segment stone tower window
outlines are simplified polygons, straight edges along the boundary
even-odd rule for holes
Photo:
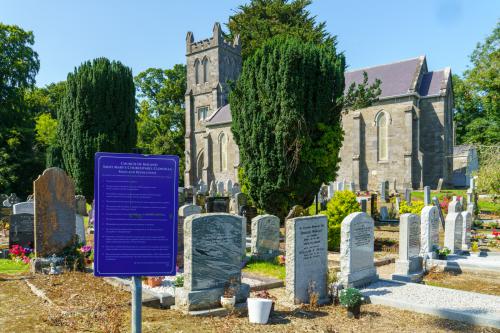
[[[388,128],[389,120],[387,114],[384,112],[380,112],[376,118],[377,131],[378,153],[378,160],[383,161],[388,160]]]
[[[219,143],[220,163],[220,171],[226,171],[227,169],[227,155],[228,151],[227,150],[227,136],[223,133],[221,133],[219,137]]]
[[[195,83],[198,84],[199,84],[199,66],[200,64],[198,59],[196,59],[194,65],[195,79]]]
[[[197,109],[198,113],[198,119],[199,121],[204,120],[207,118],[208,114],[208,106],[202,106],[204,107],[200,107]]]
[[[209,59],[205,58],[202,60],[203,70],[203,82],[206,83],[208,82],[208,60]]]

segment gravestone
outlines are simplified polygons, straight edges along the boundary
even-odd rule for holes
[[[380,198],[381,202],[387,202],[388,200],[388,181],[384,181],[380,183],[380,192],[381,196]]]
[[[420,246],[421,234],[420,217],[415,214],[402,214],[400,218],[399,231],[399,258],[395,263],[395,272],[392,276],[393,280],[408,282],[420,282],[423,276],[422,259],[420,255],[421,250]]]
[[[424,189],[424,205],[427,206],[432,204],[431,199],[431,191],[430,186],[425,186]]]
[[[370,213],[373,218],[376,215],[377,211],[377,194],[372,193],[371,195],[370,202]]]
[[[34,243],[35,256],[40,257],[49,256],[53,254],[57,254],[73,243],[75,232],[75,189],[73,181],[64,171],[58,168],[48,168],[34,182],[34,194],[35,198],[34,203],[35,208],[34,225],[35,238]]]
[[[353,192],[355,192],[356,188],[355,190],[355,184],[354,182],[350,182],[349,185],[349,190]]]
[[[328,232],[327,217],[323,215],[292,218],[286,221],[286,291],[288,299],[295,304],[306,303],[310,303],[310,297],[315,293],[318,304],[328,303],[327,282],[328,269],[327,250],[327,236]]]
[[[214,213],[218,212],[227,213],[229,212],[229,198],[227,197],[208,197],[206,200],[206,212],[209,213]]]
[[[225,195],[230,196],[232,195],[232,182],[229,178],[226,182],[225,187],[226,191]]]
[[[206,202],[206,198],[205,194],[201,192],[197,192],[194,198],[194,204],[200,207],[205,207]]]
[[[234,183],[232,190],[232,196],[234,197],[239,193],[241,192],[241,188],[239,183]]]
[[[442,209],[441,208],[439,201],[437,197],[433,197],[433,202],[434,206],[438,209],[438,214],[443,228],[444,230],[445,224],[445,220]]]
[[[203,194],[206,194],[207,190],[207,185],[202,181],[204,180],[200,180],[198,183],[198,191]]]
[[[195,189],[191,186],[184,188],[185,204],[192,204],[195,196],[194,190]]]
[[[389,212],[387,207],[386,206],[382,206],[380,209],[380,220],[383,221],[387,221],[389,218]]]
[[[339,282],[345,287],[361,287],[378,280],[377,272],[374,263],[374,221],[367,213],[357,212],[349,215],[342,221],[341,228],[340,263],[341,272],[339,274]]]
[[[461,213],[462,211],[462,207],[460,201],[458,201],[456,197],[453,197],[453,199],[448,205],[448,214],[451,213]]]
[[[217,192],[220,196],[224,196],[225,194],[224,184],[223,181],[219,181],[217,184]]]
[[[211,197],[215,196],[217,193],[217,188],[215,182],[216,181],[212,181],[210,184],[209,195]]]
[[[178,201],[180,206],[184,205],[186,200],[185,198],[184,187],[178,187]]]
[[[34,203],[32,202],[21,202],[16,204],[15,204],[12,206],[13,214],[22,214],[24,213],[34,215]]]
[[[334,197],[333,196],[335,191],[335,182],[329,182],[328,187],[328,200],[329,200]]]
[[[16,204],[20,202],[20,200],[15,193],[12,193],[10,196],[3,201],[3,206],[6,207],[11,207]]]
[[[367,200],[366,198],[362,198],[360,201],[361,211],[366,213],[367,211]]]
[[[29,202],[33,202],[34,200],[34,196],[35,195],[31,194],[27,197],[27,200],[25,201]]]
[[[33,248],[34,244],[34,215],[26,213],[21,213],[19,214],[14,214],[10,216],[9,241],[9,248],[15,244],[21,245],[22,247],[26,247]]]
[[[241,283],[242,217],[228,214],[209,214],[192,215],[187,217],[184,223],[184,284],[182,288],[176,288],[175,299],[175,307],[184,311],[202,310],[220,307],[220,298],[223,294],[225,285],[232,280],[234,286],[236,290],[236,303],[245,302],[249,294],[249,285]]]
[[[472,215],[467,211],[463,211],[465,212],[461,212],[463,222],[462,239],[462,250],[467,251],[469,251],[471,247],[471,235],[472,219]]]
[[[264,260],[271,260],[279,255],[280,227],[280,222],[279,218],[273,215],[260,215],[255,217],[251,221],[251,251],[252,255]]]
[[[247,205],[248,204],[248,200],[246,194],[242,192],[240,192],[235,195],[235,199],[236,211],[238,215],[242,215],[242,210],[241,212],[242,207]]]
[[[200,206],[189,204],[179,207],[178,212],[178,235],[177,240],[178,238],[177,255],[177,266],[182,268],[184,263],[184,222],[187,217],[196,214],[200,214],[202,210]]]
[[[95,204],[95,200],[92,201],[94,202],[92,202],[89,214],[89,221],[88,219],[89,224],[89,228],[94,228],[95,216],[95,208],[94,210]]]
[[[439,217],[438,208],[434,206],[426,206],[422,209],[421,216],[421,256],[425,259],[435,259],[436,255],[435,251],[439,246],[439,223],[440,219]]]
[[[439,193],[441,191],[443,183],[443,179],[441,178],[439,178],[437,188],[437,192]]]
[[[397,213],[398,215],[399,213],[400,208],[401,200],[399,196],[399,193],[395,198],[395,209]]]
[[[462,248],[462,239],[463,219],[461,213],[448,213],[445,220],[445,231],[444,246],[451,250],[451,253],[455,254],[456,253],[460,253]]]
[[[285,219],[285,221],[286,221],[293,218],[304,216],[304,209],[302,206],[298,205],[294,205],[290,210]]]
[[[245,217],[246,221],[250,222],[249,223],[258,215],[256,207],[246,205],[241,207],[241,214],[237,214],[244,217]],[[246,230],[245,228],[245,232],[246,234]]]
[[[75,198],[75,204],[76,214],[78,214],[82,216],[88,216],[87,211],[86,203],[86,199],[85,196],[81,195],[76,195]]]
[[[405,195],[405,200],[407,203],[407,204],[411,206],[411,197],[412,189],[410,188],[405,188],[404,197]]]
[[[75,233],[78,237],[79,242],[85,244],[86,244],[85,228],[83,216],[79,214],[75,214]]]
[[[345,182],[343,181],[341,181],[337,183],[337,191],[343,191],[344,189],[344,184]]]
[[[396,178],[393,178],[392,185],[392,189],[393,193],[397,193],[397,185]]]

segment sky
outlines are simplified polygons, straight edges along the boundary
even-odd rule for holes
[[[185,39],[187,31],[192,31],[196,41],[210,37],[214,22],[226,23],[240,5],[249,1],[195,0],[174,1],[170,0],[93,0],[77,1],[55,0],[0,0],[0,23],[17,25],[24,29],[33,31],[35,36],[34,49],[38,52],[41,64],[36,85],[41,86],[66,79],[67,74],[84,61],[103,56],[123,63],[132,68],[134,75],[150,67],[169,68],[178,63],[185,63]],[[493,30],[500,17],[500,0],[313,0],[313,4],[308,8],[318,21],[326,21],[327,31],[338,36],[338,50],[345,53],[349,69],[363,68],[426,55],[429,70],[436,70],[449,66],[454,73],[461,74],[469,64],[469,56],[478,42],[482,42]]]

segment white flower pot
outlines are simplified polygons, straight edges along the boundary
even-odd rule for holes
[[[222,307],[229,310],[233,310],[235,306],[236,301],[236,297],[235,296],[226,298],[227,297],[221,296],[220,300]]]
[[[247,300],[248,306],[249,323],[263,324],[266,324],[269,318],[270,311],[272,306],[272,300],[260,298],[248,298]]]

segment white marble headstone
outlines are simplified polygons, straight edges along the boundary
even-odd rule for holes
[[[29,214],[34,214],[34,202],[22,202],[13,205],[13,214],[20,214],[24,213]]]
[[[425,258],[431,258],[431,259],[436,257],[435,251],[439,246],[439,224],[440,220],[439,215],[438,208],[434,206],[427,206],[422,209],[421,216],[421,255]]]
[[[462,248],[462,239],[463,219],[461,213],[448,213],[445,220],[445,231],[444,246],[451,250],[452,253],[460,253]]]
[[[467,251],[469,251],[471,247],[471,232],[472,222],[473,218],[471,213],[467,211],[463,211],[465,212],[461,212],[463,223],[462,228],[462,250]]]

